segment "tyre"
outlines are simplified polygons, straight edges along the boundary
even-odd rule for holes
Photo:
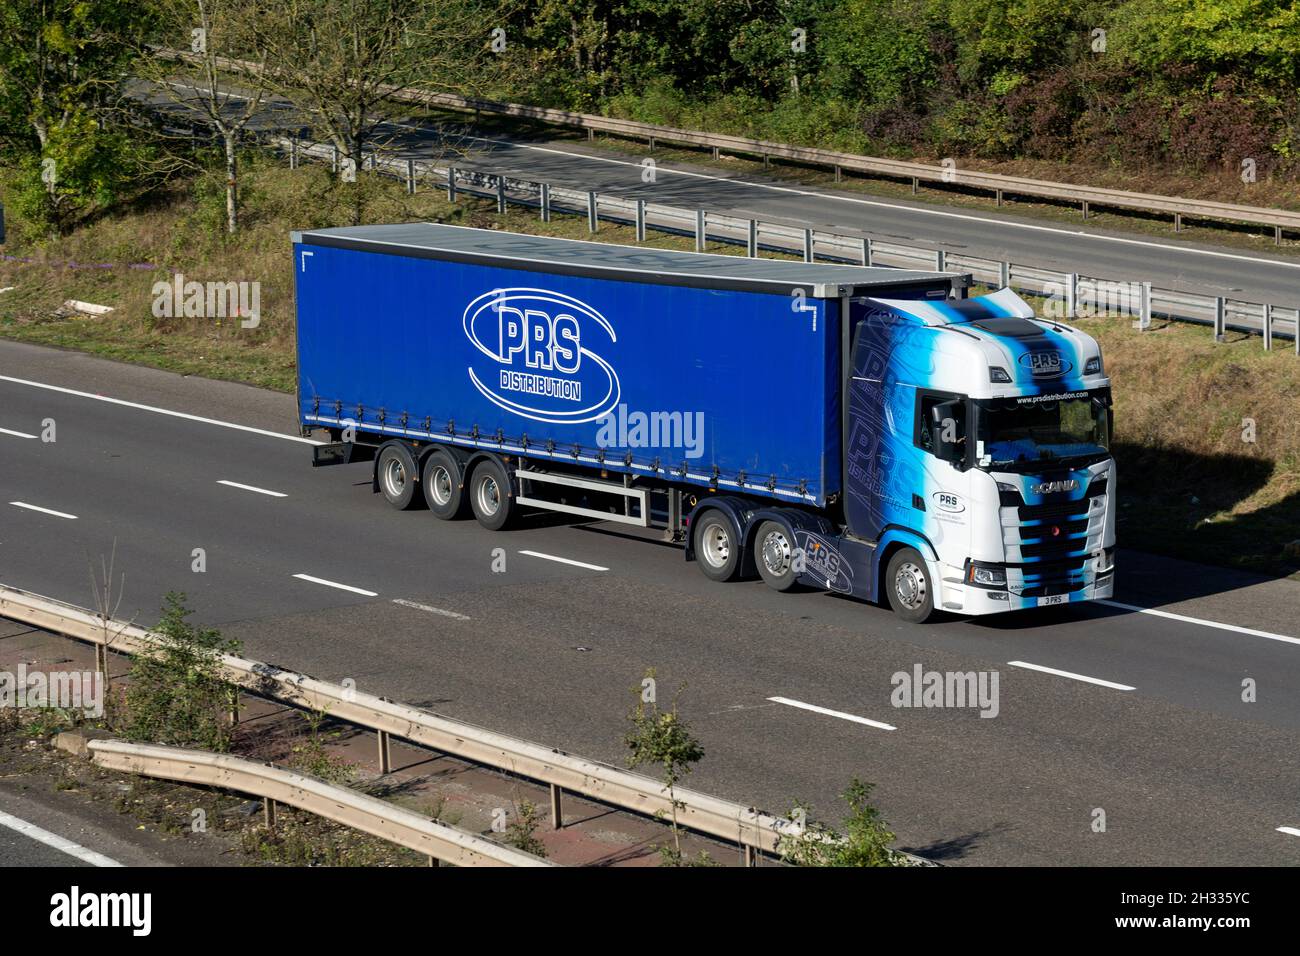
[[[412,454],[405,446],[397,444],[385,445],[380,452],[377,464],[377,473],[380,491],[391,506],[400,510],[407,510],[417,506],[421,501],[418,467]]]
[[[909,623],[923,623],[934,614],[934,585],[929,576],[925,561],[918,551],[909,547],[900,550],[891,557],[887,567],[884,585],[889,605],[898,616]]]
[[[424,460],[421,477],[421,486],[429,511],[436,517],[443,520],[451,520],[463,517],[466,511],[467,500],[462,483],[461,467],[452,454],[444,449],[439,448],[430,453]]]
[[[795,545],[791,534],[786,526],[776,521],[764,521],[759,527],[753,541],[753,558],[761,578],[776,591],[785,592],[795,588],[798,575],[794,569]]]
[[[485,528],[495,531],[504,529],[513,517],[514,503],[508,476],[501,464],[489,459],[481,462],[474,468],[468,486],[471,507],[476,518]]]
[[[703,573],[712,580],[723,582],[734,580],[740,573],[742,546],[728,518],[718,509],[709,509],[693,523],[693,543],[696,561]]]

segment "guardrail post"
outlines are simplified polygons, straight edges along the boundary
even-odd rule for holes
[[[1065,317],[1069,319],[1075,318],[1077,313],[1078,273],[1069,273],[1067,277],[1066,290]]]
[[[1263,314],[1262,318],[1263,326],[1263,344],[1265,350],[1272,350],[1273,328],[1273,310],[1271,304],[1265,303],[1263,306]]]
[[[597,194],[593,191],[588,191],[587,195],[588,215],[588,223],[589,231],[593,233],[597,233],[599,224],[598,219]]]
[[[1004,261],[999,264],[999,274],[1000,288],[1009,288],[1011,276],[1011,263],[1008,261]]]
[[[1003,204],[1003,191],[1000,189],[996,189],[996,206],[1000,208]]]
[[[770,165],[770,158],[768,154],[764,152],[763,157],[763,161],[764,169],[768,169]]]
[[[757,862],[754,848],[746,843],[743,847],[743,865],[750,868],[755,867]]]
[[[594,142],[594,132],[595,134],[594,128],[589,127],[587,131],[588,133],[588,142]]]
[[[377,739],[380,770],[381,775],[386,775],[391,772],[391,756],[390,737],[388,732],[380,729],[377,733]]]
[[[834,169],[835,181],[836,183],[840,183],[842,180],[842,167],[839,165],[835,165]]]
[[[331,169],[332,173],[337,174],[339,170],[339,164],[340,154],[338,146],[334,145],[332,149]]]
[[[750,257],[757,257],[758,252],[757,229],[757,221],[753,219],[748,221],[747,248],[747,255]]]
[[[655,148],[655,137],[651,135],[648,139],[648,151],[653,152]]]
[[[935,257],[935,267],[937,272],[942,272],[946,271],[946,254],[944,250],[936,250]]]
[[[497,178],[497,212],[502,215],[507,211],[507,207],[505,183],[505,176],[500,174]]]
[[[1139,288],[1139,316],[1137,328],[1143,332],[1150,328],[1152,315],[1151,304],[1151,282],[1141,282]]]
[[[712,159],[716,161],[720,159],[720,151],[719,147],[715,146],[712,149]]]
[[[457,171],[456,167],[452,166],[447,169],[447,197],[449,202],[456,202],[456,187]]]
[[[810,263],[814,261],[813,243],[814,241],[813,229],[805,228],[803,232],[804,261]]]
[[[557,784],[551,784],[549,788],[550,790],[550,799],[552,822],[553,829],[558,830],[563,827],[562,808],[562,790]]]
[[[413,195],[416,191],[416,182],[415,159],[407,159],[406,164],[406,181],[407,193]]]
[[[276,827],[277,811],[277,805],[275,801],[268,797],[263,797],[263,804],[264,823],[267,830],[274,831]]]
[[[872,241],[871,237],[864,237],[862,241],[862,249],[863,267],[872,267],[873,250],[872,247]]]
[[[1215,298],[1213,326],[1213,333],[1214,341],[1221,342],[1225,341],[1226,329],[1226,299],[1220,296]]]
[[[695,252],[705,252],[707,240],[706,227],[706,215],[705,210],[696,210],[695,243]]]
[[[1177,232],[1181,231],[1182,227],[1182,214],[1177,211],[1174,215],[1174,231]]]
[[[912,194],[918,194],[919,182],[917,177],[912,177],[911,184],[911,190]]]
[[[549,183],[540,183],[540,216],[542,222],[551,222],[551,200]]]
[[[636,241],[641,243],[645,240],[646,233],[645,210],[646,205],[644,199],[637,199],[635,209],[635,219]]]
[[[1089,203],[1087,200],[1083,200],[1081,205],[1082,219],[1087,220],[1089,216]]]
[[[1274,229],[1275,241],[1275,245],[1281,245],[1282,241],[1282,229],[1281,225],[1275,225]]]
[[[298,168],[298,141],[296,137],[290,138],[289,161],[290,170],[294,170]]]

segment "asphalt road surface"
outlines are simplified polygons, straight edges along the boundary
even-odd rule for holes
[[[1082,225],[1075,227],[1008,213],[883,198],[828,188],[817,188],[729,173],[698,164],[659,162],[654,183],[643,182],[643,156],[613,152],[567,141],[531,140],[526,134],[479,136],[459,125],[442,128],[423,121],[405,122],[393,114],[393,122],[380,126],[377,139],[398,158],[451,158],[459,168],[697,209],[806,226],[819,230],[869,234],[876,239],[910,243],[1029,266],[1114,280],[1147,281],[1160,288],[1295,307],[1300,289],[1300,259],[1256,254],[1246,250],[1188,241],[1172,234],[1162,237]],[[297,130],[305,124],[288,104],[271,99],[249,128],[267,131]],[[149,93],[142,84],[136,94],[159,108],[187,115],[170,97]]]
[[[312,469],[309,445],[295,437],[291,396],[116,364],[74,353],[0,342],[0,581],[83,605],[90,604],[90,566],[114,551],[125,582],[119,616],[150,624],[167,590],[185,591],[198,619],[244,641],[247,655],[334,680],[583,755],[621,763],[627,712],[646,667],[657,667],[661,701],[674,695],[707,750],[688,785],[779,813],[804,800],[823,818],[839,819],[838,795],[854,776],[876,783],[875,799],[904,847],[950,864],[1300,864],[1300,822],[1300,585],[1121,551],[1116,603],[910,627],[879,607],[818,593],[778,594],[759,582],[716,585],[684,561],[678,548],[610,526],[540,516],[517,531],[490,533],[474,522],[440,523],[425,511],[395,512],[370,491],[369,464]],[[922,670],[998,672],[997,716],[984,718],[977,708],[892,707],[892,674]],[[40,439],[45,419],[55,420],[56,442]],[[1242,700],[1247,679],[1256,683],[1256,701]]]

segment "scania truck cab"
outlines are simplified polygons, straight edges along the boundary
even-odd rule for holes
[[[847,386],[845,530],[838,543],[851,564],[872,568],[871,580],[898,614],[911,621],[924,621],[935,609],[975,615],[1112,596],[1116,480],[1109,448],[1112,423],[1110,386],[1095,339],[1073,327],[1036,318],[1033,309],[1009,289],[981,297],[940,301],[867,299],[851,302],[851,379]]]

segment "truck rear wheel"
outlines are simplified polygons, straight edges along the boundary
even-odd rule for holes
[[[462,484],[461,468],[451,454],[440,448],[430,453],[424,461],[421,480],[425,500],[432,515],[443,520],[452,520],[463,516],[466,510],[466,498]]]
[[[794,569],[794,543],[788,529],[778,521],[764,521],[758,529],[753,542],[754,560],[760,575],[769,586],[778,591],[785,592],[795,587],[798,576]]]
[[[697,564],[706,576],[715,581],[724,582],[734,580],[740,573],[742,544],[738,541],[731,523],[723,513],[716,509],[710,509],[693,523],[693,545]]]
[[[385,445],[380,453],[376,468],[380,490],[390,505],[400,510],[408,510],[420,504],[419,474],[418,467],[413,456],[405,446],[398,444]]]
[[[476,519],[486,528],[494,531],[504,529],[513,517],[514,500],[511,494],[509,479],[504,469],[496,461],[484,460],[474,468],[468,486],[470,493],[470,503]]]
[[[899,617],[910,623],[923,623],[934,614],[934,585],[930,580],[925,561],[918,551],[908,547],[901,549],[892,556],[887,567],[884,584],[887,598],[892,609]]]

